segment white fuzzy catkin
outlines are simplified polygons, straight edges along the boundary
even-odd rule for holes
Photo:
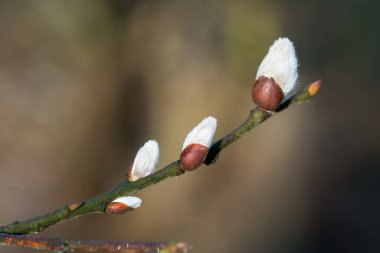
[[[295,86],[297,79],[298,75],[297,71],[298,63],[293,43],[287,38],[278,38],[274,43],[269,49],[268,53],[267,53],[258,69],[256,80],[261,76],[269,78],[273,78],[276,82],[282,89],[286,98],[288,96]]]
[[[183,144],[183,146],[182,150],[184,150],[188,145],[193,144],[200,144],[208,148],[212,145],[216,131],[217,123],[217,119],[211,116],[204,119],[195,127],[189,132]]]
[[[123,203],[129,207],[133,209],[137,208],[142,205],[142,200],[140,198],[133,196],[123,196],[125,197],[120,197],[112,201],[113,202]]]
[[[151,174],[156,171],[155,170],[158,162],[159,156],[159,150],[158,143],[154,140],[149,140],[149,141],[145,143],[143,147],[140,148],[134,160],[133,165],[131,172],[131,176],[130,180],[135,181]]]

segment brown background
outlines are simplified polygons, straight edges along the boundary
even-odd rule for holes
[[[319,95],[309,103],[289,109],[264,124],[224,151],[215,165],[161,183],[136,194],[143,199],[142,208],[123,216],[91,215],[49,228],[42,235],[86,239],[108,239],[138,241],[184,240],[194,243],[194,252],[375,252],[379,250],[380,227],[379,116],[378,98],[380,94],[378,76],[380,35],[378,25],[379,2],[366,0],[314,1],[188,1],[182,0],[142,1],[0,1],[0,224],[26,219],[52,210],[65,204],[91,197],[109,189],[123,179],[124,171],[141,145],[150,138],[158,140],[160,147],[160,168],[178,158],[186,133],[205,116],[213,115],[218,118],[218,139],[240,124],[253,106],[249,95],[258,65],[275,39],[281,36],[289,37],[296,44],[299,61],[300,84],[322,78],[325,84]],[[29,249],[19,249],[0,246],[0,252],[35,252]]]

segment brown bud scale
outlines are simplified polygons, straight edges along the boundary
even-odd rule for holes
[[[254,84],[252,94],[252,98],[254,102],[255,103],[263,109],[267,110],[268,111],[274,111],[278,108],[282,101],[284,97],[283,91],[282,91],[281,87],[277,84],[273,78],[269,78],[262,76],[260,76],[256,81]]]
[[[110,214],[122,214],[131,209],[129,206],[123,203],[119,202],[112,202],[110,203],[109,203],[105,211]]]
[[[189,144],[183,151],[180,156],[181,168],[185,171],[190,171],[194,170],[200,166],[203,162],[208,152],[208,148],[200,144]]]

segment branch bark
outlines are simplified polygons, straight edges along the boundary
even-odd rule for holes
[[[138,242],[110,241],[82,241],[57,238],[45,238],[33,237],[29,235],[21,235],[1,234],[0,232],[0,244],[32,248],[40,250],[48,250],[62,253],[67,252],[105,252],[110,253],[114,252],[123,253],[158,253],[156,252],[164,253],[185,253],[189,251],[190,245],[183,242],[146,242],[142,243]]]

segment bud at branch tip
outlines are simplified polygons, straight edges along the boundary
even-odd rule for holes
[[[318,81],[315,81],[309,85],[308,90],[309,96],[311,97],[317,94],[320,88],[321,88],[321,85],[322,81],[320,80],[316,80]]]

